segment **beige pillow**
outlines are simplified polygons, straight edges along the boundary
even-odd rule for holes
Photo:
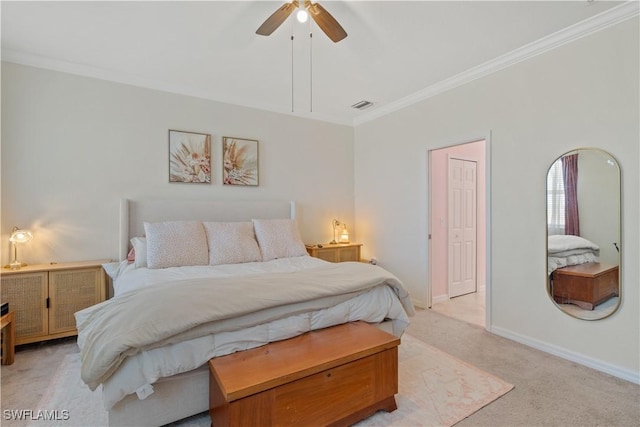
[[[268,261],[274,259],[308,255],[305,246],[301,239],[297,226],[296,220],[290,219],[254,219],[253,222],[255,234],[261,251],[263,261]]]
[[[147,243],[147,266],[152,269],[183,266],[208,265],[208,250],[205,230],[201,222],[191,221],[167,221],[169,222],[144,223],[145,232]]]
[[[209,265],[231,264],[261,261],[261,254],[254,233],[254,228],[252,222],[204,222],[203,224],[207,237],[209,252]]]

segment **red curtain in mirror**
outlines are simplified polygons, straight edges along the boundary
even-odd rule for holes
[[[565,188],[565,234],[579,236],[580,232],[577,191],[578,169],[578,154],[574,154],[572,155],[567,155],[562,158],[564,184]]]

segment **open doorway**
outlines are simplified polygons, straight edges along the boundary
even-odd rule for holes
[[[448,316],[486,327],[488,292],[486,280],[487,274],[487,220],[486,216],[488,200],[487,188],[487,140],[482,138],[429,151],[429,278],[430,308]]]

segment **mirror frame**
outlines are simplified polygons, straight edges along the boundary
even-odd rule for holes
[[[545,268],[546,276],[546,292],[551,301],[559,310],[567,315],[580,320],[585,320],[592,321],[605,319],[611,316],[619,310],[622,302],[622,270],[623,239],[622,230],[622,171],[618,160],[610,153],[602,149],[593,147],[581,147],[573,149],[562,154],[553,161],[548,168],[545,177],[545,245],[545,261],[547,265]],[[548,242],[549,236],[548,196],[548,177],[553,165],[565,156],[579,152],[588,151],[597,152],[615,163],[617,175],[617,188],[618,192],[617,215],[618,222],[617,233],[619,245],[618,252],[618,300],[616,305],[612,310],[601,317],[594,318],[586,317],[581,317],[565,309],[556,302],[552,294],[551,283],[551,276],[548,272],[548,261],[549,254],[548,250],[549,246]]]

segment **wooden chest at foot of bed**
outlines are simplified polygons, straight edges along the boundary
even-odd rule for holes
[[[212,359],[209,363],[210,373],[210,414],[213,426],[296,426],[349,425],[367,417],[379,410],[392,411],[396,409],[395,395],[398,389],[398,370],[397,347],[400,342],[398,338],[364,322],[355,322],[314,331],[286,340]]]
[[[553,294],[554,300],[558,303],[565,304],[569,303],[577,305],[586,310],[592,310],[597,305],[619,294],[619,270],[617,265],[613,265],[600,263],[587,263],[578,265],[560,268],[553,272]]]

